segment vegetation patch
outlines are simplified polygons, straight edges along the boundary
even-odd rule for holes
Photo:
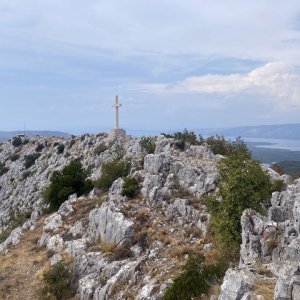
[[[100,178],[95,182],[95,186],[102,189],[107,190],[111,187],[112,183],[117,179],[121,177],[126,177],[129,173],[131,165],[130,161],[124,159],[120,160],[116,158],[116,159],[111,160],[103,164],[102,169],[102,174]]]
[[[221,160],[219,164],[219,169],[220,179],[219,190],[216,195],[206,197],[205,202],[208,210],[212,216],[211,221],[215,238],[220,247],[224,249],[224,252],[233,255],[232,259],[237,259],[241,242],[241,230],[240,217],[245,209],[250,208],[261,213],[265,212],[265,205],[267,205],[271,196],[272,188],[269,176],[261,167],[259,161],[253,161],[249,156],[247,152],[243,153],[241,152],[230,156]]]
[[[12,141],[12,145],[15,147],[20,147],[22,144],[22,139],[19,137],[14,137]]]
[[[8,172],[9,170],[9,168],[5,166],[5,163],[4,162],[0,162],[0,176],[1,176]]]
[[[62,154],[64,152],[65,146],[64,144],[60,143],[57,147],[57,154]]]
[[[79,196],[89,193],[92,189],[93,185],[91,181],[87,179],[88,175],[88,171],[83,169],[82,165],[79,159],[77,159],[70,162],[62,171],[58,171],[54,172],[51,178],[50,184],[46,189],[44,193],[44,200],[49,206],[50,211],[56,211],[64,201],[66,201],[69,196],[75,193]]]
[[[35,153],[27,155],[26,155],[24,159],[24,165],[25,169],[28,169],[35,164],[35,161],[40,157],[40,153]]]
[[[10,156],[10,160],[13,162],[19,159],[20,157],[21,156],[17,153],[15,153]]]
[[[139,189],[139,184],[137,180],[133,177],[128,176],[124,178],[124,183],[122,189],[122,193],[121,191],[122,196],[126,196],[130,198],[133,198],[138,195]]]
[[[154,142],[153,138],[149,137],[142,137],[140,141],[139,142],[139,143],[143,150],[144,150],[149,154],[153,154],[155,151],[156,147],[155,140]]]
[[[167,290],[162,300],[189,300],[195,297],[201,297],[208,294],[211,285],[222,279],[227,269],[227,264],[221,261],[215,264],[209,265],[204,265],[204,257],[200,255],[195,254],[191,254],[188,259],[187,263],[184,267],[183,272],[174,280],[174,284]]]
[[[50,268],[51,269],[43,274],[43,279],[44,285],[40,292],[41,299],[51,299],[60,300],[69,298],[74,296],[75,292],[73,288],[72,288],[74,280],[74,273],[72,265],[63,262],[59,262]]]
[[[95,155],[99,155],[108,149],[105,145],[105,143],[104,145],[103,143],[99,145],[95,148],[94,153]]]
[[[26,211],[28,212],[18,212],[10,216],[10,222],[9,227],[0,234],[0,244],[6,240],[9,236],[13,230],[20,226],[21,226],[29,219],[31,215],[31,211]]]

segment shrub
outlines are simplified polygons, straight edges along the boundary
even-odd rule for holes
[[[102,143],[96,147],[94,151],[94,152],[95,155],[99,155],[103,152],[107,150],[107,146],[106,148],[105,144]]]
[[[63,262],[59,262],[50,268],[51,269],[43,274],[43,278],[44,286],[41,291],[42,299],[53,299],[59,300],[66,299],[72,296],[72,285],[74,274],[72,266]]]
[[[215,135],[217,136],[212,136],[205,139],[200,136],[201,144],[202,144],[206,143],[210,148],[215,155],[218,154],[227,156],[235,154],[241,153],[248,156],[250,158],[251,158],[251,154],[247,148],[247,147],[244,141],[239,137],[234,141],[227,140],[222,136]]]
[[[28,178],[28,177],[32,175],[33,174],[29,171],[25,171],[22,175],[22,179],[24,180]]]
[[[241,230],[240,217],[245,209],[250,208],[262,213],[265,213],[264,204],[269,204],[268,202],[271,196],[271,183],[268,174],[262,170],[259,162],[251,160],[246,154],[240,153],[225,158],[220,161],[219,166],[220,179],[219,190],[216,196],[207,197],[205,200],[208,210],[212,215],[211,220],[216,240],[221,247],[226,251],[236,256],[239,251],[239,246],[241,242]],[[223,201],[218,201],[220,197]]]
[[[190,255],[182,273],[174,280],[174,284],[167,290],[162,300],[189,300],[194,297],[200,297],[209,292],[210,287],[213,283],[222,279],[225,273],[227,268],[227,264],[221,261],[219,263],[212,265],[204,265],[204,257],[196,254]]]
[[[8,172],[9,170],[10,169],[6,167],[5,164],[6,163],[0,162],[0,176],[1,176]]]
[[[32,154],[26,155],[24,159],[24,165],[25,169],[27,169],[34,165],[36,160],[40,157],[40,154],[38,153],[34,153]]]
[[[71,139],[69,144],[69,148],[73,148],[71,147],[77,142],[73,139]]]
[[[121,191],[122,196],[126,196],[130,198],[134,198],[138,193],[139,189],[139,185],[137,180],[135,178],[127,176],[124,180],[124,183],[122,189],[122,193]]]
[[[20,155],[18,153],[14,153],[14,154],[10,156],[10,160],[13,162],[19,159],[20,157]]]
[[[71,161],[62,171],[55,171],[52,176],[50,181],[50,185],[46,189],[44,193],[44,200],[49,206],[50,211],[54,211],[58,209],[63,202],[67,200],[68,196],[75,193],[79,196],[90,192],[93,187],[91,180],[87,180],[88,172],[82,168],[82,165],[79,159]]]
[[[65,146],[64,144],[60,143],[57,147],[57,154],[62,154],[64,152]]]
[[[198,143],[197,137],[194,131],[189,131],[186,129],[185,129],[181,132],[175,132],[174,135],[174,139],[184,141],[182,142],[187,142],[192,145],[197,145]]]
[[[272,188],[271,186],[272,192],[280,192],[286,189],[286,185],[283,180],[279,179],[272,182]]]
[[[12,141],[12,145],[15,147],[18,147],[22,145],[22,139],[19,137],[14,137]]]
[[[149,154],[153,154],[155,152],[156,146],[155,142],[154,141],[151,137],[142,137],[140,141],[139,142],[139,143],[143,150],[144,150]]]
[[[95,186],[102,189],[107,190],[111,187],[112,183],[118,178],[127,176],[129,173],[131,165],[129,161],[125,160],[113,159],[103,164],[102,169],[102,174],[100,178],[95,182]]]
[[[44,148],[45,146],[44,145],[39,143],[36,147],[35,150],[37,152],[41,152]]]
[[[6,240],[14,229],[18,227],[23,225],[26,220],[30,218],[31,214],[30,210],[26,212],[18,212],[10,216],[10,223],[7,229],[3,231],[0,235],[0,244]]]

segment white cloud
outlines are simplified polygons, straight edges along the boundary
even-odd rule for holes
[[[266,99],[269,101],[273,101],[278,109],[283,110],[292,110],[295,108],[300,108],[300,76],[291,65],[280,62],[272,62],[274,63],[269,63],[248,73],[242,74],[216,75],[195,76],[187,78],[184,80],[171,85],[169,84],[145,84],[140,86],[140,89],[147,92],[156,93],[205,94],[220,94],[226,96],[246,93],[257,94],[263,94],[267,96]]]

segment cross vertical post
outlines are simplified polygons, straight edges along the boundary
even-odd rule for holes
[[[119,105],[118,96],[116,96],[115,99],[115,104],[112,106],[115,107],[115,129],[118,129],[119,127],[119,107],[123,106],[120,103]]]

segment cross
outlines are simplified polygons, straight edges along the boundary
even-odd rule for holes
[[[119,127],[119,107],[123,106],[121,105],[123,104],[119,104],[118,100],[118,96],[115,96],[115,104],[112,106],[115,107],[115,129],[118,129]]]

